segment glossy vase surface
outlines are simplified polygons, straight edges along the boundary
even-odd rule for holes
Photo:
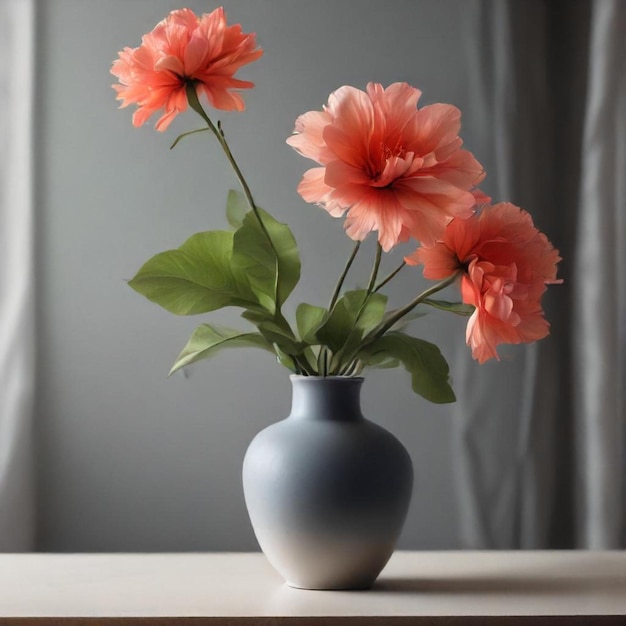
[[[413,487],[413,469],[409,455],[401,443],[388,431],[364,417],[360,407],[361,378],[291,376],[293,391],[291,415],[260,432],[251,443],[244,459],[243,480],[245,500],[257,540],[269,561],[291,587],[310,589],[357,589],[370,587],[391,556],[407,514]]]

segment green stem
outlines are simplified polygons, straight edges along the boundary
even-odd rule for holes
[[[368,285],[367,291],[368,295],[373,292],[376,281],[381,260],[382,252],[382,247],[378,241],[377,243],[376,254],[374,264]]]
[[[329,304],[328,311],[330,312],[335,305],[338,299],[342,287],[349,270],[357,254],[361,244],[361,242],[357,241],[339,279],[333,293]]]
[[[327,346],[321,346],[320,351],[318,355],[318,375],[324,377],[328,375],[329,369],[330,352]]]
[[[358,368],[358,360],[354,358],[364,346],[369,344],[381,337],[397,322],[421,303],[428,299],[429,297],[453,283],[462,270],[458,270],[454,274],[425,290],[405,306],[399,309],[384,323],[363,339],[361,346],[348,356],[345,366],[339,369],[339,375],[353,375]],[[399,272],[404,265],[404,263],[392,273],[391,277]],[[381,285],[390,280],[389,276]]]
[[[254,214],[272,250],[277,266],[279,257],[271,236],[262,219],[258,208],[255,202],[250,189],[237,162],[234,157],[227,142],[223,131],[220,125],[215,126],[210,118],[204,110],[199,100],[194,83],[190,81],[186,86],[186,93],[189,105],[206,123],[208,127],[215,136],[220,144],[240,184],[246,198],[247,202]],[[279,303],[277,302],[275,317],[294,337],[294,334],[289,324],[282,314]]]
[[[373,291],[374,293],[379,291],[382,287],[392,280],[406,265],[406,261],[403,261],[400,265],[376,286]]]
[[[309,365],[305,356],[303,354],[302,358],[296,357],[292,357],[296,364],[305,375],[314,375],[315,373]]]
[[[364,338],[360,346],[351,354],[347,360],[347,365],[339,372],[345,375],[352,375],[358,368],[358,359],[354,359],[362,348],[380,338],[397,322],[421,303],[425,301],[428,297],[450,285],[463,270],[459,270],[452,275],[419,294],[416,298],[400,309],[397,310],[386,322]],[[402,268],[397,268],[396,273]]]
[[[374,334],[373,339],[377,339],[384,335],[390,328],[404,316],[429,297],[453,283],[463,270],[459,270],[452,275],[419,294],[416,298],[403,307],[397,310]]]
[[[327,350],[326,346],[321,346],[318,354],[317,363],[317,370],[319,376],[324,376],[324,367],[325,353]]]
[[[343,368],[339,370],[338,375],[341,376],[352,376],[357,368],[358,364],[358,360],[354,360],[347,363]]]
[[[229,161],[241,185],[249,205],[254,210],[257,208],[248,185],[229,147],[224,135],[213,123],[204,110],[200,102],[193,82],[188,82],[186,86],[186,93],[189,105],[195,112],[199,114],[216,137],[219,142]]]
[[[254,213],[271,247],[277,261],[278,255],[271,237],[261,217],[257,206],[254,200],[250,189],[232,153],[221,128],[216,127],[204,110],[198,98],[194,83],[190,81],[186,86],[186,93],[189,105],[197,113],[201,116],[215,136],[220,144],[241,186],[249,206]]]
[[[347,261],[343,271],[339,278],[332,295],[328,308],[330,314],[338,299],[346,277],[360,248],[361,242],[357,241]],[[326,376],[328,371],[328,367],[329,351],[327,346],[321,346],[319,355],[318,356],[318,371],[320,376]]]

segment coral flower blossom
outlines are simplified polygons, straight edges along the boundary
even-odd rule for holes
[[[483,168],[469,151],[461,149],[462,141],[459,137],[461,112],[453,105],[437,104],[416,108],[422,92],[405,83],[395,83],[384,89],[380,84],[368,83],[366,92],[345,85],[331,94],[324,110],[305,113],[296,120],[295,133],[287,141],[296,151],[322,165],[306,172],[297,190],[305,201],[319,204],[336,218],[347,212],[345,226],[348,236],[361,241],[372,231],[377,231],[380,244],[386,252],[400,241],[412,237],[430,246],[443,234],[445,226],[453,217],[468,218],[476,202],[471,190],[484,178]]]
[[[495,347],[501,343],[526,343],[541,339],[549,333],[549,324],[544,318],[540,300],[548,284],[563,282],[556,279],[557,264],[560,260],[558,252],[543,234],[534,226],[531,216],[525,211],[509,203],[500,203],[492,206],[486,206],[468,220],[453,220],[447,227],[443,239],[430,248],[422,247],[406,259],[409,264],[424,264],[424,277],[431,279],[443,279],[462,269],[461,289],[463,302],[476,306],[467,326],[466,338],[475,359],[482,363],[491,358],[499,359]]]
[[[234,74],[243,66],[259,58],[263,50],[256,48],[255,35],[243,33],[240,25],[227,25],[224,12],[221,7],[198,18],[190,9],[174,10],[149,33],[143,36],[141,45],[136,48],[126,48],[119,53],[119,57],[113,64],[111,71],[119,80],[120,84],[113,86],[123,107],[133,104],[139,105],[133,116],[133,123],[136,127],[144,124],[151,115],[163,108],[164,113],[156,123],[156,129],[162,131],[166,129],[177,114],[187,109],[186,85],[190,82],[194,84],[199,95],[203,94],[214,108],[224,110],[244,110],[244,102],[240,95],[231,90],[254,87],[253,83],[234,78]]]

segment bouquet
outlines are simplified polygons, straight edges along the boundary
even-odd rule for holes
[[[303,156],[318,164],[304,173],[297,189],[302,198],[340,220],[354,246],[326,305],[299,303],[293,322],[285,317],[282,307],[299,280],[301,268],[296,242],[291,230],[258,205],[228,143],[222,124],[207,113],[206,104],[216,111],[244,111],[241,91],[255,86],[235,76],[239,69],[263,56],[253,34],[244,33],[239,24],[229,25],[222,7],[208,14],[197,16],[189,8],[173,11],[141,40],[139,47],[122,49],[111,70],[120,82],[114,86],[122,107],[136,104],[132,123],[138,127],[159,112],[155,128],[160,132],[189,107],[201,118],[204,126],[178,136],[172,147],[188,136],[207,133],[216,141],[232,168],[240,190],[229,192],[225,214],[231,229],[195,233],[177,249],[161,252],[146,262],[129,283],[134,290],[176,315],[197,315],[228,307],[238,307],[249,328],[232,328],[204,322],[196,329],[174,363],[171,372],[212,356],[225,347],[256,347],[270,352],[293,373],[306,376],[357,376],[366,368],[404,367],[411,375],[413,391],[436,403],[455,401],[447,364],[438,347],[405,331],[418,304],[467,317],[466,342],[479,363],[498,357],[497,345],[534,342],[550,332],[540,303],[548,284],[555,284],[559,254],[526,211],[508,202],[493,203],[478,187],[486,173],[472,153],[462,148],[459,109],[447,103],[418,107],[421,91],[405,83],[367,85],[365,90],[343,85],[331,94],[323,109],[301,114],[287,143]],[[411,295],[400,308],[388,309],[384,288],[401,271],[419,271],[434,284],[421,293]],[[370,236],[378,239],[371,272],[365,288],[346,289],[346,279],[363,240]],[[412,242],[416,247],[391,274],[380,276],[381,258],[402,242]],[[453,284],[459,287],[460,300],[454,303],[437,297],[438,292]]]

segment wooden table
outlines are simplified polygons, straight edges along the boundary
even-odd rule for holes
[[[488,626],[546,624],[554,626],[626,624],[626,552],[551,552],[396,552],[372,590],[347,592],[300,591],[286,586],[260,553],[100,554],[42,554],[0,555],[0,625],[23,626],[253,626],[328,626],[484,625]]]

